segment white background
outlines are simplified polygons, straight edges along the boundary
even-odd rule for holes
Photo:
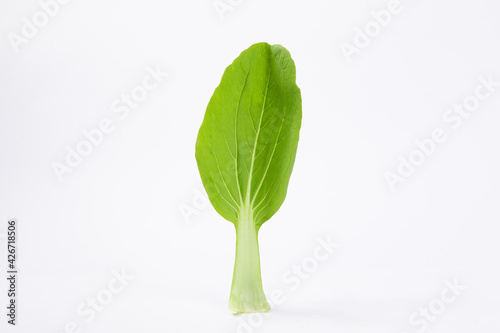
[[[19,219],[19,268],[18,326],[6,325],[7,284],[3,277],[0,284],[1,332],[64,333],[67,323],[75,322],[81,332],[325,332],[418,332],[422,325],[410,324],[410,317],[422,307],[437,304],[448,279],[468,287],[420,332],[496,333],[500,331],[499,207],[500,191],[499,127],[500,89],[490,95],[456,130],[442,119],[447,109],[473,95],[480,76],[500,81],[500,4],[492,0],[415,0],[402,3],[402,10],[348,62],[341,49],[342,42],[352,44],[357,30],[374,21],[370,12],[386,9],[389,1],[295,1],[233,0],[232,10],[219,17],[212,0],[170,1],[148,0],[71,0],[15,53],[7,34],[21,34],[24,17],[30,18],[41,10],[37,0],[2,0],[0,7],[0,222],[1,270],[6,271],[5,231],[8,218]],[[260,239],[263,283],[267,295],[281,289],[285,296],[268,317],[252,317],[250,328],[241,326],[249,316],[232,316],[227,308],[233,268],[235,238],[233,226],[219,217],[212,207],[193,203],[202,187],[194,157],[194,143],[207,104],[227,65],[251,44],[263,41],[285,45],[295,60],[303,102],[303,123],[298,153],[286,201],[277,214],[261,228]],[[385,178],[386,172],[397,172],[400,156],[408,157],[417,147],[413,141],[427,139],[438,126],[446,131],[447,139],[392,192]],[[53,162],[64,163],[68,146],[74,149],[84,138],[82,131],[96,129],[103,118],[112,119],[116,128],[60,182],[53,169]],[[112,103],[141,83],[149,65],[171,73],[125,120],[111,110]],[[295,288],[282,277],[293,267],[313,257],[319,239],[329,236],[342,244]],[[106,289],[115,272],[124,270],[135,278],[91,319],[77,314],[77,308]],[[198,214],[185,218],[180,211],[190,206]]]

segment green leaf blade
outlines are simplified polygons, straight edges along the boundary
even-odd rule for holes
[[[300,91],[295,82],[295,65],[288,52],[283,46],[258,43],[243,51],[226,70],[208,105],[204,120],[199,132],[196,148],[196,157],[201,177],[211,202],[218,213],[226,219],[236,224],[242,209],[251,209],[253,213],[254,223],[260,225],[269,219],[279,209],[285,198],[288,184],[295,158],[301,123],[301,102]]]

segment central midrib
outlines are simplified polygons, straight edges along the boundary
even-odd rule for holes
[[[266,85],[265,93],[260,116],[259,123],[255,138],[254,143],[252,154],[251,164],[248,178],[247,191],[245,200],[246,202],[246,206],[249,207],[250,203],[250,194],[254,163],[257,144],[261,128],[262,121],[266,103],[268,91],[270,77],[271,75],[271,69],[269,69],[269,73]]]

